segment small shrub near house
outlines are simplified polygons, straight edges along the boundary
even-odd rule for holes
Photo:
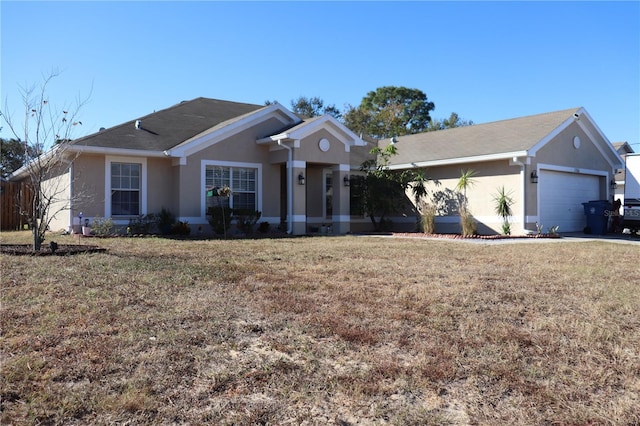
[[[114,226],[113,222],[111,218],[95,217],[92,224],[92,231],[95,236],[99,236],[103,237],[112,235],[114,231]]]
[[[472,236],[477,234],[477,223],[471,212],[466,209],[465,210],[461,210],[460,215],[462,234],[464,236]]]
[[[255,225],[261,216],[261,212],[247,209],[233,209],[233,217],[236,221],[238,229],[246,235],[252,235],[254,230]]]
[[[231,225],[231,218],[232,210],[221,206],[214,207],[209,207],[207,211],[208,221],[212,228],[215,233],[221,235],[226,235]]]
[[[176,235],[182,236],[186,236],[190,235],[191,231],[190,224],[189,226],[188,222],[179,221],[175,223],[174,223],[171,228],[171,234]]]
[[[151,213],[146,215],[141,215],[135,218],[130,219],[129,224],[127,228],[127,233],[133,235],[144,235],[152,233],[157,225],[157,218],[155,214]]]
[[[262,234],[265,234],[269,232],[270,230],[270,226],[269,222],[265,221],[264,221],[260,223],[258,227],[258,232]]]
[[[421,224],[423,232],[427,234],[435,234],[435,226],[436,206],[432,204],[424,204],[421,210]]]
[[[157,216],[157,226],[160,233],[166,235],[172,232],[174,226],[176,222],[175,216],[167,209],[163,207],[160,212]]]

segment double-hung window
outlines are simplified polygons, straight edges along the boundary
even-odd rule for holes
[[[141,214],[141,194],[142,172],[142,165],[138,163],[112,162],[110,164],[111,183],[110,187],[111,191],[111,215],[116,216],[133,216]]]
[[[350,175],[350,215],[353,217],[357,217],[362,218],[365,214],[364,196],[365,186],[365,177],[360,175]]]
[[[222,205],[234,209],[244,209],[253,211],[257,211],[257,184],[258,172],[257,168],[228,166],[207,165],[205,173],[205,189],[207,192],[207,206],[209,207]],[[231,195],[229,198],[223,197],[216,197],[212,190],[222,188],[228,186],[231,190]]]

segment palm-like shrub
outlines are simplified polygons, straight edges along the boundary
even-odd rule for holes
[[[502,231],[504,235],[510,235],[511,231],[509,220],[509,218],[512,214],[512,210],[511,207],[514,202],[511,191],[507,192],[503,186],[500,188],[498,188],[497,192],[494,196],[494,200],[496,204],[495,209],[496,213],[501,216],[503,220],[502,227]]]
[[[461,170],[461,175],[456,186],[456,190],[463,193],[462,194],[460,205],[460,216],[462,232],[463,237],[477,234],[477,224],[468,207],[467,189],[475,184],[474,176],[476,176],[476,172],[470,168],[466,170]]]

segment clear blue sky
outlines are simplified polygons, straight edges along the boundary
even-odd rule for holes
[[[50,87],[50,101],[60,105],[90,94],[90,101],[79,113],[84,126],[76,129],[75,138],[199,96],[258,104],[274,99],[288,107],[293,98],[317,96],[343,110],[345,104],[358,105],[365,93],[390,84],[423,90],[436,106],[433,118],[446,118],[453,110],[465,119],[480,123],[581,106],[585,107],[610,141],[628,141],[640,153],[640,2],[176,2],[16,2],[1,0],[1,87],[2,111],[6,100],[16,119],[22,108],[18,87],[39,84],[53,67],[63,71]],[[5,126],[1,137],[11,137]]]

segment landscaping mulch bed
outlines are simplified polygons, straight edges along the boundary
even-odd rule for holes
[[[48,244],[43,244],[40,251],[34,251],[31,244],[0,244],[0,253],[12,255],[48,256],[62,256],[80,254],[106,252],[106,249],[93,245],[69,245],[59,244],[56,250],[54,252]]]
[[[409,237],[429,238],[450,239],[495,240],[514,239],[527,239],[550,238],[561,238],[560,234],[540,234],[518,235],[479,235],[465,236],[458,234],[430,234],[415,232],[400,233],[398,232],[381,232],[375,233],[364,233],[360,235],[382,235],[386,236]]]

